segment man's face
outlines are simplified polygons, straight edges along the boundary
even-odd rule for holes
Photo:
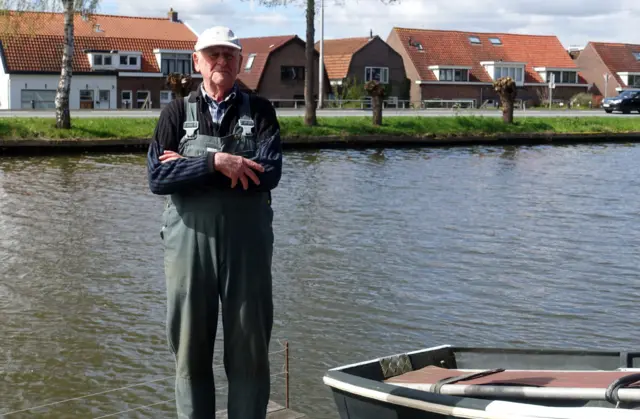
[[[201,73],[204,79],[209,79],[216,85],[224,89],[230,88],[234,83],[239,72],[242,60],[239,50],[234,48],[221,46],[214,46],[194,53],[193,56],[195,69]]]

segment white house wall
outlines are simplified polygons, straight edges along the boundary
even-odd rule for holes
[[[0,57],[0,109],[9,109],[9,77],[4,71],[4,65],[1,54]]]
[[[0,110],[5,110],[10,109],[10,105],[9,100],[10,96],[9,91],[10,93],[9,75],[5,74],[0,74]]]
[[[116,109],[118,100],[117,83],[117,76],[72,75],[69,102],[70,109],[80,109],[80,90],[94,90],[94,107],[99,108],[95,103],[99,98],[99,90],[109,90],[110,94],[109,109]],[[21,109],[21,93],[23,89],[34,90],[56,90],[59,80],[59,75],[14,74],[10,74],[10,99],[11,109]],[[0,87],[0,100],[2,100],[1,91]]]

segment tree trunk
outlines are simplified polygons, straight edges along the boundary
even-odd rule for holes
[[[304,119],[305,125],[310,126],[317,124],[316,115],[316,106],[313,93],[314,87],[314,58],[315,54],[314,35],[315,0],[307,0],[306,15],[306,47],[305,51],[306,57],[306,66],[305,85],[305,117]]]
[[[512,124],[513,122],[514,110],[514,104],[512,100],[507,99],[503,101],[503,122],[507,123],[508,124]]]
[[[381,125],[382,123],[382,101],[383,103],[382,97],[375,95],[373,96],[372,97],[372,101],[373,125]]]
[[[74,0],[63,0],[64,10],[64,39],[62,67],[55,100],[56,110],[56,128],[71,129],[71,124],[69,106],[69,94],[72,75],[72,63],[74,48],[74,14],[75,10],[74,5]]]

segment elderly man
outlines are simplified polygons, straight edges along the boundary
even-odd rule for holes
[[[179,418],[214,418],[215,408],[212,362],[220,301],[224,343],[224,364],[229,384],[228,414],[230,419],[265,418],[270,392],[270,380],[268,352],[273,320],[271,263],[273,242],[271,192],[278,184],[281,176],[282,155],[279,126],[274,109],[268,100],[242,92],[237,87],[236,78],[242,64],[241,45],[231,30],[224,27],[214,27],[203,32],[198,38],[193,55],[195,67],[203,76],[203,83],[186,98],[173,101],[162,111],[147,156],[149,188],[154,194],[169,195],[163,214],[162,237],[165,252],[164,263],[167,291],[167,340],[176,360],[176,404]]]

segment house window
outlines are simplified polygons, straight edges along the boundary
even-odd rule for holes
[[[95,54],[93,57],[93,65],[96,66],[111,66],[112,64],[112,56],[107,54]]]
[[[281,66],[281,80],[286,81],[286,80],[290,81],[297,80],[305,80],[305,66]]]
[[[551,75],[553,74],[555,83],[560,83],[562,79],[562,71],[549,71],[547,74],[547,82],[550,82],[551,80]]]
[[[137,66],[138,62],[138,60],[137,56],[127,55],[120,55],[119,58],[119,62],[120,66]]]
[[[163,53],[161,60],[161,72],[165,75],[172,73],[192,74],[192,60],[191,55],[187,54],[179,54]]]
[[[579,83],[578,82],[577,72],[572,70],[565,71],[548,71],[546,81],[551,83],[552,74],[554,77],[554,83],[573,84]]]
[[[628,78],[628,82],[627,84],[629,87],[640,88],[640,75],[629,75]]]
[[[562,79],[562,83],[577,83],[577,73],[573,71],[563,71],[561,81]]]
[[[365,67],[365,83],[373,80],[377,81],[382,84],[389,84],[389,71],[388,67]]]
[[[493,45],[502,45],[501,40],[498,38],[494,37],[490,37],[489,40]]]
[[[468,69],[440,69],[439,74],[439,81],[446,81],[467,82],[468,80]]]
[[[469,36],[469,40],[471,43],[472,44],[481,44],[480,38],[476,36]]]
[[[640,52],[633,52],[633,54],[636,59],[636,60],[640,60]]]
[[[453,81],[453,70],[451,69],[442,69],[440,70],[439,79],[441,81]]]
[[[253,53],[248,56],[247,62],[244,69],[249,72],[252,67],[256,55],[257,54]]]
[[[55,102],[56,90],[26,90],[22,89],[21,92],[21,109],[55,109]]]
[[[500,78],[505,77],[503,78],[509,77],[515,81],[516,83],[523,82],[523,76],[524,76],[522,67],[504,67],[496,66],[494,70],[494,79],[496,80]]]
[[[160,106],[163,107],[170,103],[174,98],[175,100],[175,93],[171,91],[161,91],[160,94]]]

